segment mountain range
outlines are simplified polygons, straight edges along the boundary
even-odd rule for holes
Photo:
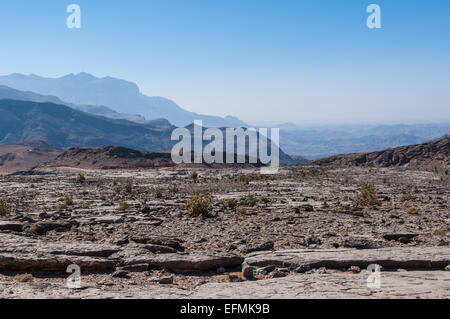
[[[39,140],[60,148],[77,147],[91,147],[120,146],[140,151],[154,152],[169,151],[179,141],[171,141],[171,134],[176,127],[166,120],[160,119],[138,123],[122,119],[113,119],[91,114],[63,105],[47,102],[43,103],[28,101],[2,99],[0,103],[0,143],[12,144],[32,140]],[[280,164],[295,164],[305,160],[301,158],[292,159],[280,149]],[[195,127],[189,124],[188,128],[192,133]],[[224,148],[227,142],[223,142]],[[205,141],[204,145],[210,142]]]
[[[135,83],[110,77],[99,78],[86,73],[81,73],[77,75],[71,74],[58,78],[48,78],[32,75],[14,74],[0,77],[0,99],[10,99],[37,102],[49,102],[59,105],[63,105],[83,112],[116,120],[120,119],[129,121],[139,124],[154,126],[157,119],[163,126],[172,125],[179,127],[191,125],[194,120],[202,120],[205,127],[251,127],[246,123],[232,116],[224,118],[197,114],[183,109],[172,101],[161,97],[151,97],[143,95]],[[280,127],[280,147],[292,157],[315,159],[340,154],[377,151],[407,145],[423,143],[450,133],[450,123],[430,124],[417,124],[369,125],[358,124],[346,125],[325,125],[307,126],[290,123],[268,124],[256,125],[253,127]],[[132,149],[137,145],[126,144]],[[113,144],[124,142],[120,140]]]
[[[62,105],[51,103],[42,103],[14,100],[0,100],[0,143],[15,143],[30,140],[41,140],[58,147],[92,147],[114,145],[128,147],[140,150],[152,151],[169,150],[174,143],[170,140],[171,132],[175,127],[165,120],[147,121],[145,125],[121,119],[111,119],[104,117],[90,114]]]
[[[222,117],[203,115],[185,110],[169,99],[156,96],[147,96],[141,93],[136,83],[110,77],[99,78],[87,73],[71,74],[57,78],[47,78],[34,75],[13,74],[0,77],[0,85],[4,85],[17,90],[33,92],[46,96],[57,97],[63,102],[85,106],[103,106],[103,112],[112,111],[129,114],[138,114],[148,120],[163,118],[168,120],[173,124],[180,127],[188,125],[195,120],[202,120],[204,125],[210,127],[247,127],[246,123],[232,116]],[[53,100],[48,102],[57,102]]]

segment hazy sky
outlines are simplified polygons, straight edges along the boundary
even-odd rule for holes
[[[101,77],[108,75],[137,82],[144,94],[168,97],[186,109],[206,114],[235,115],[246,121],[341,122],[423,122],[450,121],[450,0],[374,0],[370,1],[350,0],[201,0],[134,0],[130,1],[106,0],[0,0],[0,74],[21,73],[54,77],[84,71]],[[80,4],[82,11],[82,27],[79,31],[66,28],[66,7],[72,3]],[[381,6],[382,12],[382,29],[369,30],[366,25],[366,7],[373,2]]]

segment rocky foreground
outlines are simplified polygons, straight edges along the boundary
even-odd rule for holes
[[[172,168],[161,170],[84,171],[69,169],[53,169],[16,176],[0,176],[0,198],[4,200],[4,214],[0,216],[0,298],[297,298],[450,298],[449,176],[441,171],[404,170],[400,168],[367,168],[325,169],[313,167],[292,167],[283,169],[275,176],[260,176],[257,169],[198,169],[194,175],[192,169]],[[212,194],[212,201],[207,213],[196,217],[187,211],[186,201],[196,192]],[[67,289],[67,266],[77,264],[81,271],[81,288]],[[367,286],[367,267],[374,264],[381,266],[380,288]]]

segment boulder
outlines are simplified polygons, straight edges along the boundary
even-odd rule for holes
[[[0,221],[0,231],[8,230],[9,231],[21,232],[22,230],[23,224],[22,222],[6,221]]]

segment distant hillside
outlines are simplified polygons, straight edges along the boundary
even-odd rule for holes
[[[307,164],[323,166],[363,166],[386,167],[400,166],[409,167],[433,167],[447,169],[450,165],[449,153],[450,151],[450,137],[446,137],[430,142],[421,144],[406,146],[370,153],[359,153],[334,156],[323,159],[316,160],[308,162]]]
[[[65,102],[61,100],[57,97],[49,95],[43,95],[28,91],[22,91],[14,89],[4,85],[0,85],[0,99],[20,100],[24,101],[41,102],[39,103],[48,102],[68,106],[75,109],[92,114],[106,117],[114,119],[124,119],[140,123],[144,123],[148,122],[142,116],[138,115],[119,113],[109,108],[104,106],[88,105],[81,105],[70,103]]]
[[[27,141],[22,143],[12,144],[0,144],[0,174],[9,174],[21,171],[27,171],[32,169],[45,163],[51,162],[58,155],[63,151],[46,143],[41,141]]]
[[[208,164],[204,163],[200,164],[175,164],[172,160],[170,152],[144,152],[116,146],[109,146],[100,148],[71,148],[60,154],[53,160],[45,165],[48,167],[65,167],[89,169],[141,169],[172,167],[176,166],[181,167],[189,167],[204,166],[208,167],[241,166],[255,166],[260,167],[262,163],[251,164]],[[192,163],[195,155],[191,153]],[[225,162],[226,155],[222,154]],[[248,163],[248,156],[246,162]]]
[[[103,147],[110,145],[114,145],[141,151],[158,152],[171,150],[177,141],[171,141],[171,134],[175,127],[165,120],[155,120],[141,124],[124,120],[117,120],[89,114],[66,106],[49,103],[39,103],[27,101],[5,100],[0,100],[0,143],[16,143],[27,140],[41,140],[61,148],[74,147],[82,148]],[[280,164],[285,165],[298,163],[298,160],[293,160],[280,149]]]
[[[205,126],[212,127],[246,127],[247,124],[234,117],[230,116],[224,118],[216,116],[203,115],[185,110],[172,101],[163,97],[147,96],[141,93],[138,86],[135,83],[110,77],[98,78],[92,75],[85,73],[71,74],[58,78],[46,78],[34,75],[13,74],[5,76],[0,76],[0,84],[19,90],[30,91],[44,95],[56,96],[64,101],[78,105],[95,105],[106,106],[119,113],[134,114],[138,114],[144,116],[147,120],[163,118],[168,120],[173,124],[177,126],[185,126],[194,122],[194,120],[203,120]]]
[[[67,150],[55,158],[48,166],[57,167],[72,167],[88,169],[120,169],[147,168],[170,167],[175,166],[171,159],[171,154],[167,152],[165,153],[154,153],[138,151],[122,147],[112,146],[101,148],[72,148]]]
[[[306,127],[297,126],[286,129],[281,126],[280,131],[280,147],[290,155],[299,154],[311,160],[342,154],[357,153],[363,153],[374,152],[409,145],[425,143],[450,133],[450,123],[435,123],[433,124],[403,124],[381,125],[325,125]]]
[[[171,133],[174,127],[166,121],[157,121],[146,124],[140,124],[124,120],[117,120],[96,116],[61,105],[49,103],[38,103],[25,101],[7,100],[0,100],[0,143],[15,143],[27,140],[41,140],[58,147],[94,147],[110,145],[115,145],[148,151],[170,150],[173,144],[170,140]]]

